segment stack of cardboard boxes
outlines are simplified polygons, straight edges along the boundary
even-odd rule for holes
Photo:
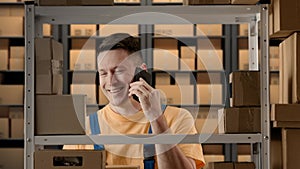
[[[36,77],[36,86],[35,90],[36,98],[36,135],[67,134],[85,134],[85,128],[84,124],[85,120],[86,100],[85,95],[62,95],[63,85],[62,67],[63,57],[63,48],[62,44],[58,42],[51,38],[38,38],[35,39]],[[68,123],[64,122],[68,121]]]
[[[219,115],[221,119],[221,123],[219,126],[219,133],[259,133],[261,130],[261,123],[260,118],[261,120],[260,105],[260,72],[256,71],[240,71],[238,72],[231,72],[230,77],[231,92],[230,105],[232,107],[219,110]]]
[[[271,144],[271,151],[275,152],[278,156],[275,164],[275,168],[280,168],[291,169],[299,166],[300,162],[295,158],[300,150],[295,142],[299,142],[300,126],[300,119],[299,112],[300,108],[299,104],[300,96],[300,70],[299,66],[300,60],[300,34],[296,31],[300,31],[300,3],[296,0],[272,0],[269,11],[269,27],[270,37],[283,40],[279,46],[279,104],[273,104],[271,108],[271,118],[273,129],[280,132],[276,136],[275,134],[276,142],[272,144],[277,146],[277,148]]]
[[[296,167],[300,165],[299,161],[294,158],[300,150],[295,143],[300,140],[299,136],[300,132],[300,117],[299,113],[300,107],[299,100],[300,102],[300,70],[299,66],[300,56],[300,32],[295,32],[287,38],[283,40],[279,47],[280,51],[279,54],[280,60],[279,91],[279,104],[273,104],[271,110],[271,119],[274,128],[281,128],[281,134],[282,158],[282,162],[283,168],[287,169],[291,169]]]
[[[213,163],[209,163],[209,169],[254,169],[256,168],[254,163],[252,162],[211,162]]]
[[[259,2],[259,0],[184,0],[184,4],[193,5],[205,5],[216,4],[220,5],[235,4],[255,4]]]

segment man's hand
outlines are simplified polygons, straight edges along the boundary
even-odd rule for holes
[[[162,114],[161,107],[160,98],[160,94],[159,90],[152,88],[144,79],[140,78],[139,81],[134,82],[130,84],[129,95],[129,96],[136,95],[139,99],[141,106],[146,117],[150,122],[156,120]]]

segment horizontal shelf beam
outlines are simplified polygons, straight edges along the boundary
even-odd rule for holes
[[[64,7],[60,6],[59,7],[51,6],[35,6],[36,18],[40,23],[61,24],[95,24],[106,23],[129,24],[188,24],[192,23],[194,24],[199,23],[232,24],[249,22],[254,19],[256,19],[260,11],[259,6],[255,5],[245,5],[241,6],[237,5],[219,5],[209,6],[204,6],[96,6],[79,6],[81,7],[71,6]]]
[[[179,134],[175,135],[166,134],[162,135],[93,135],[89,136],[85,135],[79,135],[57,136],[35,136],[35,143],[38,145],[60,145],[85,144],[83,145],[90,144],[175,144],[182,143],[186,144],[201,143],[244,143],[259,143],[262,139],[261,134],[212,134],[214,135],[208,134],[203,134],[187,135]]]

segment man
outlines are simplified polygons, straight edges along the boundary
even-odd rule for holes
[[[97,118],[100,128],[102,134],[147,134],[150,126],[153,134],[161,134],[165,133],[178,134],[195,134],[196,130],[194,126],[194,119],[187,110],[169,106],[162,110],[160,100],[160,92],[149,85],[143,78],[139,78],[138,81],[132,82],[137,67],[143,70],[147,69],[140,56],[140,47],[138,40],[127,34],[120,33],[111,35],[105,39],[99,48],[99,53],[97,60],[100,82],[100,86],[105,96],[109,99],[109,104],[97,112]],[[202,151],[201,144],[180,144],[176,145],[156,144],[155,147],[156,155],[155,159],[156,165],[159,169],[197,169],[205,165]],[[106,151],[107,149],[107,165],[138,165],[143,169],[143,145],[104,145]],[[138,97],[138,100],[133,98],[134,95]]]

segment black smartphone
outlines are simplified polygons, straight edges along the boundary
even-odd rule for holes
[[[143,78],[149,85],[152,85],[152,81],[151,74],[147,72],[147,71],[137,67],[135,70],[135,74],[133,78],[132,82],[139,81],[139,78]],[[135,95],[133,95],[133,97],[135,100],[139,102],[139,100],[137,96]]]

